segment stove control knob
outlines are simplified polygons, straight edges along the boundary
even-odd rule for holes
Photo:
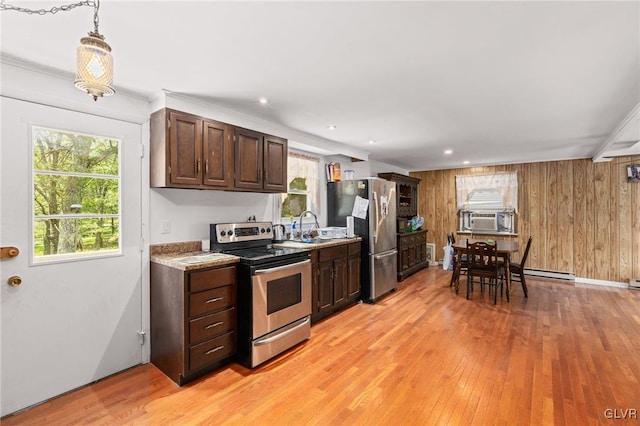
[[[222,230],[220,234],[222,237],[226,236],[226,231]]]
[[[268,227],[266,230],[267,233],[271,233],[271,228]]]
[[[263,233],[267,232],[266,231],[265,228],[261,228],[260,232]]]

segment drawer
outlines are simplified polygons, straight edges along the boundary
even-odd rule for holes
[[[356,254],[361,252],[361,243],[359,242],[357,243],[353,243],[348,245],[348,253],[349,255]]]
[[[227,333],[236,329],[237,317],[236,308],[231,308],[217,313],[194,319],[189,321],[189,340],[191,344],[206,340],[222,334]]]
[[[231,332],[226,334],[191,347],[189,349],[189,370],[193,372],[197,370],[208,366],[218,361],[235,354],[236,350],[236,332]]]
[[[325,261],[347,256],[347,245],[339,245],[341,246],[336,246],[328,248],[320,249],[319,252],[319,262],[323,262]]]
[[[235,284],[237,279],[236,266],[228,267],[208,270],[204,271],[195,271],[189,273],[189,291],[192,292],[201,291],[218,287],[231,284]]]
[[[235,285],[229,285],[189,295],[189,317],[195,317],[210,312],[216,311],[229,308],[235,306]]]

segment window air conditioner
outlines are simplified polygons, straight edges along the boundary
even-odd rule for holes
[[[471,227],[472,231],[497,231],[497,213],[471,213]]]

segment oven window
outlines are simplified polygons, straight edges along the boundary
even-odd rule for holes
[[[299,273],[294,275],[268,281],[267,286],[267,314],[269,315],[280,310],[302,303],[302,274]]]

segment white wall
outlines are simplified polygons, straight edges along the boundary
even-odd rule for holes
[[[231,222],[246,221],[250,215],[255,215],[257,221],[273,221],[272,199],[280,194],[265,194],[208,190],[198,190],[151,188],[150,193],[150,244],[156,244],[169,242],[192,241],[209,239],[209,224]],[[163,223],[169,222],[170,233],[162,233]]]
[[[378,173],[393,172],[408,175],[409,170],[385,163],[372,160],[352,162],[350,157],[348,157],[341,155],[324,156],[324,162],[327,163],[331,162],[340,163],[341,171],[343,175],[345,170],[353,170],[355,179],[370,177],[377,177]]]
[[[368,161],[356,162],[350,164],[348,169],[354,170],[354,174],[356,178],[363,177],[367,177],[372,176],[377,177],[378,173],[393,172],[408,175],[409,171],[395,166],[373,160]]]

